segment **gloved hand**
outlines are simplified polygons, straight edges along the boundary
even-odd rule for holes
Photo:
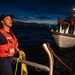
[[[24,51],[20,50],[19,49],[19,54],[24,54]]]

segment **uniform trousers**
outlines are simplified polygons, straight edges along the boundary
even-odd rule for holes
[[[12,64],[12,57],[8,57],[4,58],[0,58],[0,75],[13,75]]]

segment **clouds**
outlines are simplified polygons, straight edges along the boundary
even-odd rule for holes
[[[37,20],[35,19],[40,20],[49,20],[53,22],[52,20],[56,21],[54,20],[58,18],[56,17],[61,17],[59,16],[63,17],[63,18],[71,13],[72,9],[73,8],[75,4],[74,5],[75,1],[73,0],[60,0],[62,1],[58,0],[4,0],[6,1],[2,0],[0,3],[0,11],[1,9],[0,13],[4,13],[3,12],[7,13],[11,13],[15,15],[16,17],[16,18],[28,20],[31,19],[29,20],[33,19],[31,20]]]

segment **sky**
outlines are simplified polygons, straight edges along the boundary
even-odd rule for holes
[[[24,22],[30,22],[41,23],[56,24],[57,23],[57,19],[60,17],[62,17],[64,19],[73,12],[72,11],[72,10],[75,6],[75,0],[1,0],[0,3],[0,15],[4,13],[9,14],[13,14],[15,19],[16,20]]]

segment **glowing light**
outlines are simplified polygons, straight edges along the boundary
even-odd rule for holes
[[[72,9],[75,11],[75,8]]]

